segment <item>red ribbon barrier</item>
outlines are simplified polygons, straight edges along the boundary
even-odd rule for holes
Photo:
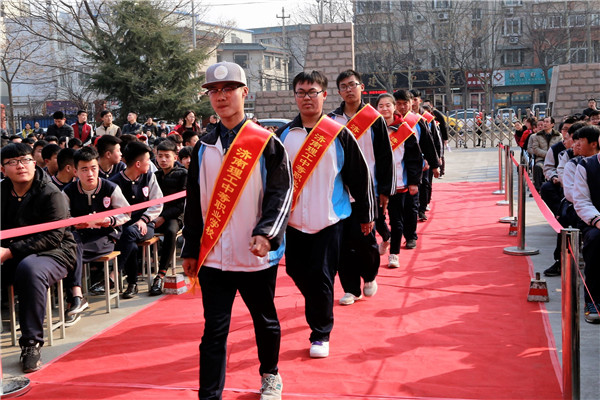
[[[535,188],[528,174],[524,173],[529,188],[538,207],[542,214],[549,224],[555,231],[556,233],[560,233],[563,228],[561,224],[557,221],[554,215],[547,205],[543,200]]]
[[[513,154],[511,154],[510,157],[514,165],[518,167],[519,163],[519,162],[515,159]]]
[[[128,213],[149,207],[154,205],[166,203],[185,197],[187,191],[182,191],[168,196],[133,205],[78,217],[71,218],[23,227],[0,231],[0,239],[7,239],[55,229],[71,226],[86,222],[94,221],[103,218],[125,213]]]

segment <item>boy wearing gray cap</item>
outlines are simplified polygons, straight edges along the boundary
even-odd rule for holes
[[[221,119],[214,130],[204,135],[195,145],[189,166],[183,234],[184,244],[182,250],[183,266],[187,276],[201,288],[205,322],[204,332],[200,346],[200,380],[199,399],[204,400],[221,400],[225,382],[226,349],[233,303],[238,290],[253,319],[262,381],[261,400],[281,400],[282,382],[278,369],[278,363],[281,333],[274,302],[274,295],[278,264],[284,252],[283,239],[289,216],[292,194],[291,166],[282,143],[270,132],[249,121],[244,114],[244,101],[248,93],[245,74],[239,65],[228,62],[220,62],[209,67],[206,73],[206,83],[201,86],[206,89],[212,106]]]

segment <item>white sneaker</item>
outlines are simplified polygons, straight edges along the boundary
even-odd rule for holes
[[[343,305],[349,305],[354,304],[356,300],[360,300],[362,297],[362,295],[358,297],[350,293],[345,293],[345,294],[339,301],[340,304]]]
[[[389,251],[390,245],[390,240],[386,241],[382,241],[379,245],[379,253],[380,255],[384,255]]]
[[[261,387],[260,391],[261,395],[260,400],[281,400],[282,396],[282,381],[280,373],[275,375],[266,373],[262,375],[261,382]]]
[[[388,268],[399,268],[399,262],[398,255],[396,254],[390,254],[388,260]]]
[[[329,353],[329,342],[327,341],[314,341],[316,342],[312,342],[310,349],[310,357],[313,358],[323,358],[328,357]]]
[[[374,281],[364,283],[363,292],[366,297],[371,297],[375,295],[377,291],[378,287],[376,280],[372,280]]]

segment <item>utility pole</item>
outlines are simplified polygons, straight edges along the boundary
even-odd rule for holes
[[[290,15],[287,15],[286,17],[284,7],[282,7],[282,14],[281,16],[277,15],[275,16],[279,19],[282,19],[282,45],[285,46],[286,46],[286,41],[285,20],[291,18]]]
[[[316,0],[319,5],[319,24],[323,24],[323,15],[324,9],[323,11],[324,5],[324,1],[326,0]]]
[[[193,47],[192,47],[195,51],[196,47],[196,16],[195,11],[194,0],[191,0],[191,4],[192,22],[192,33]]]

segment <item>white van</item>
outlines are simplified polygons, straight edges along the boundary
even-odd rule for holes
[[[545,117],[547,107],[547,103],[533,103],[531,107],[531,113],[534,115],[539,115],[539,119],[541,119]]]

